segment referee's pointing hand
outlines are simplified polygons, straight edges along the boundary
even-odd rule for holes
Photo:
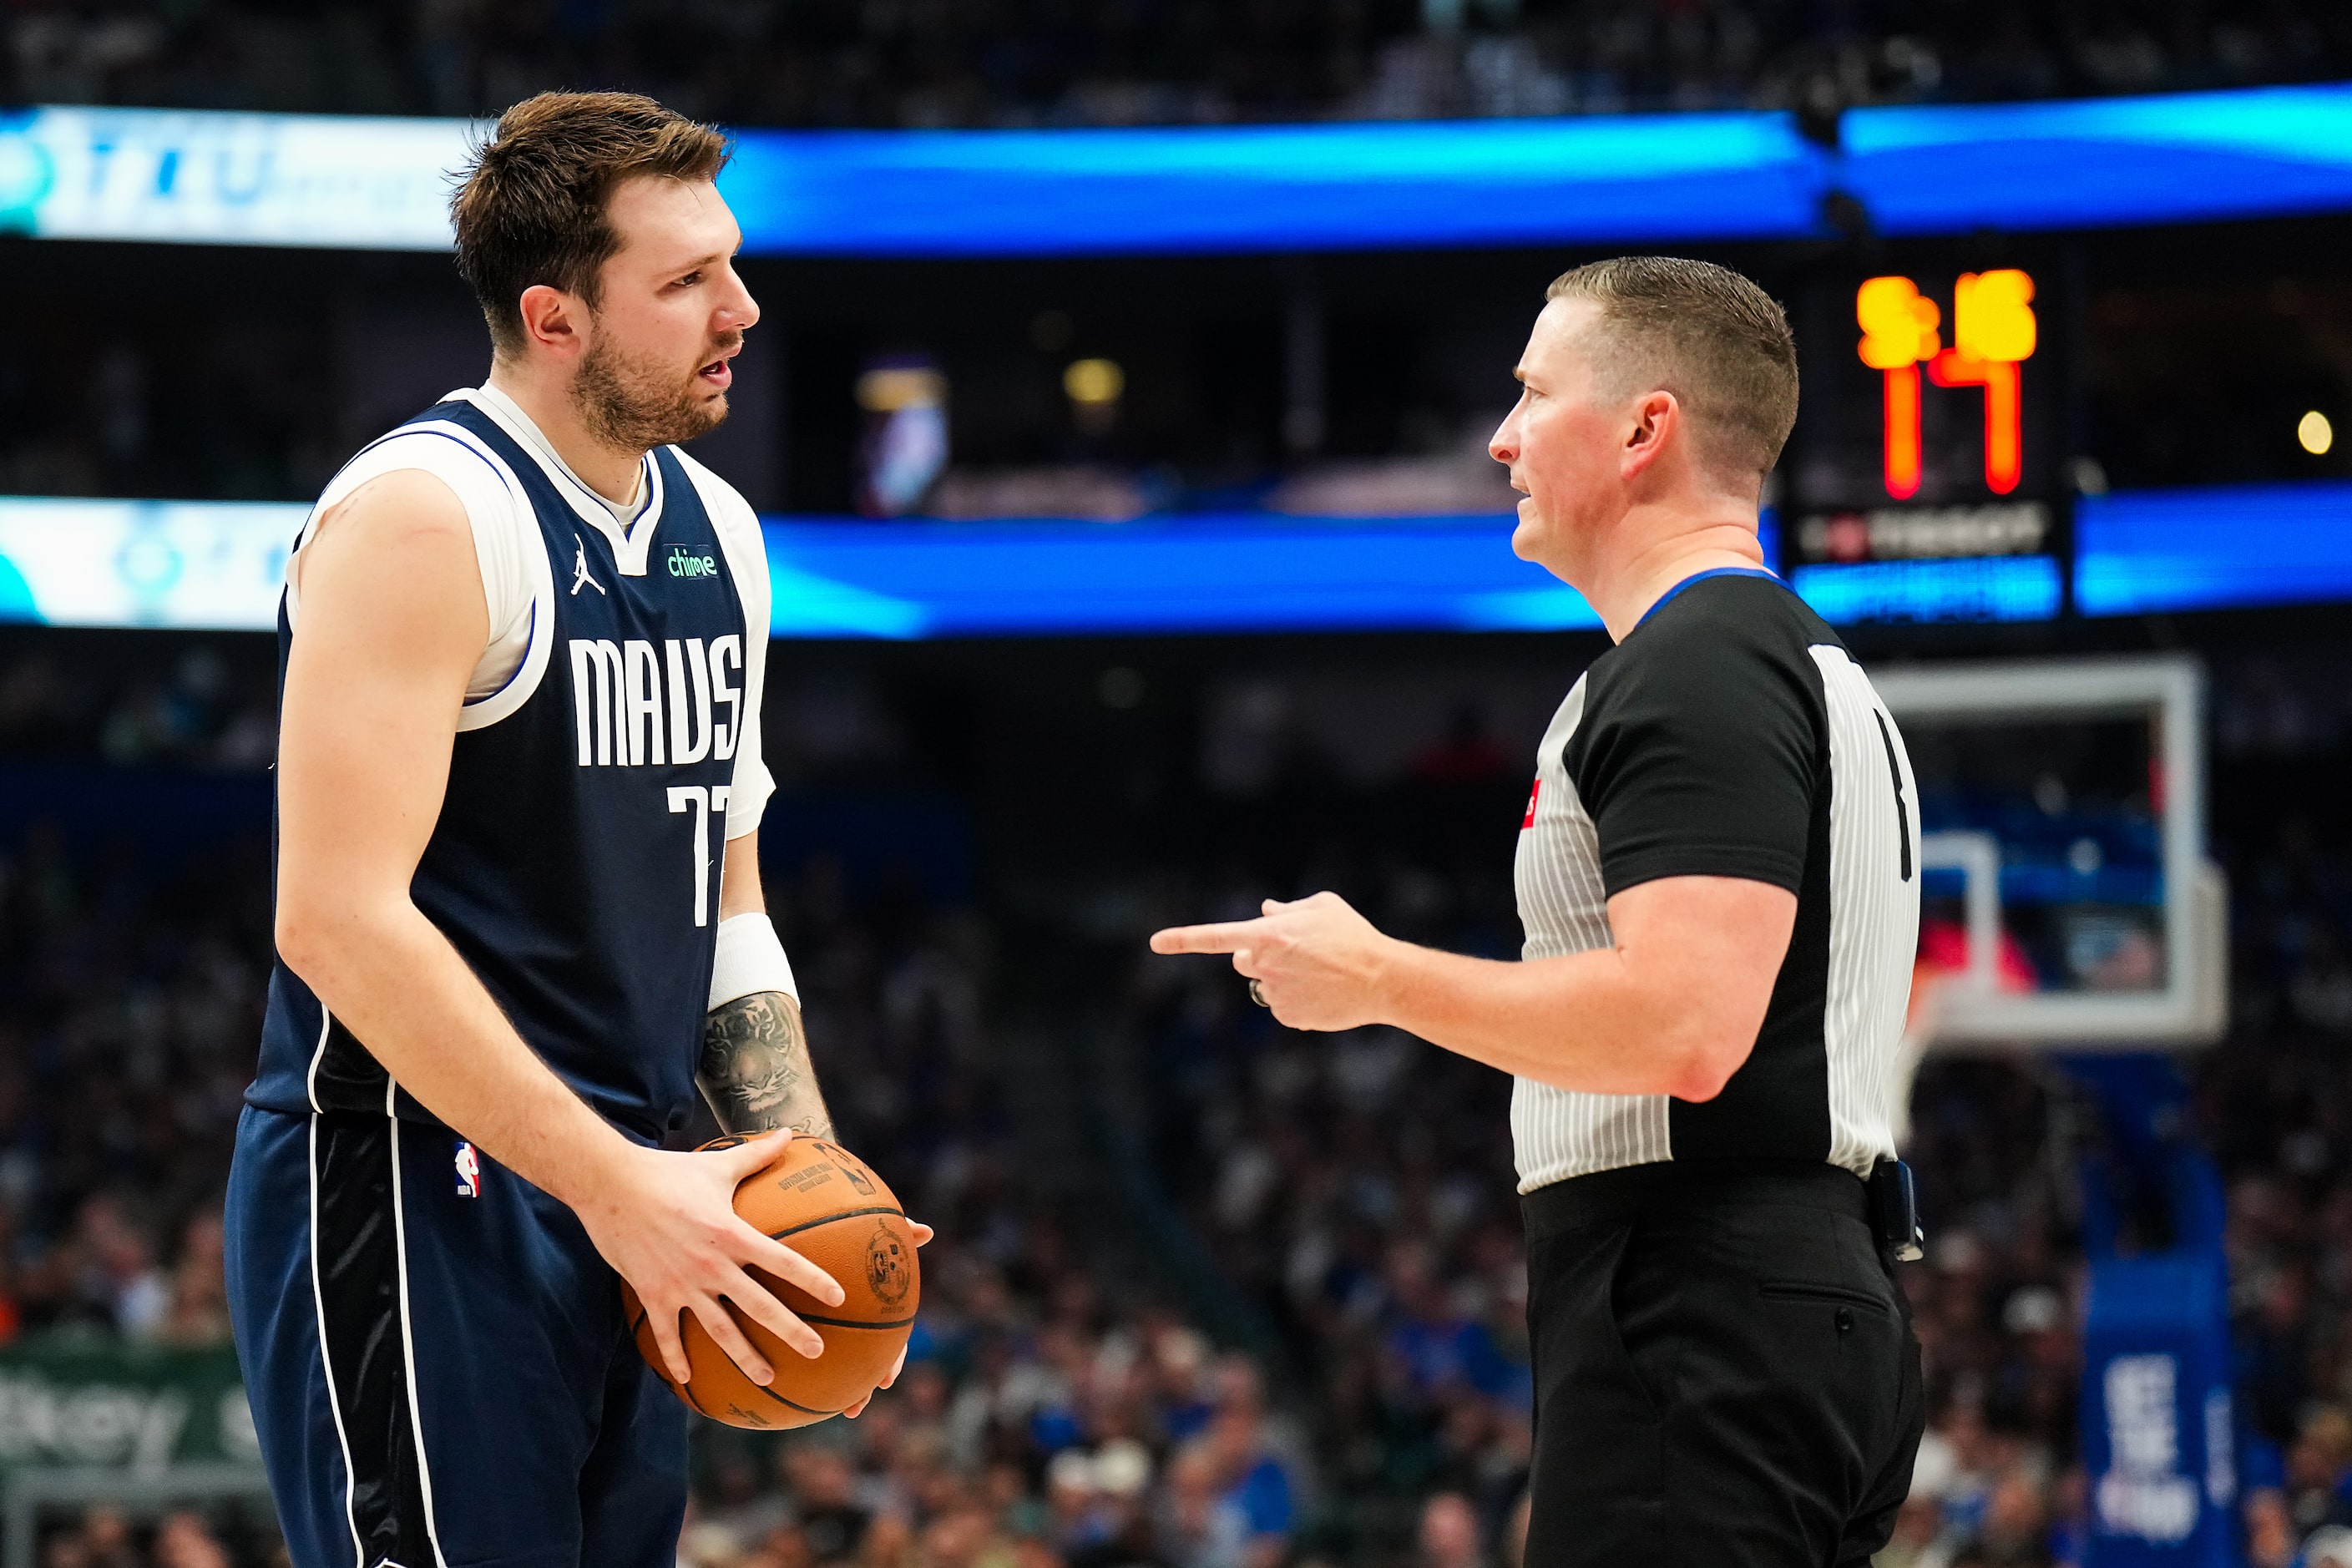
[[[1258,982],[1260,994],[1279,1022],[1292,1028],[1328,1031],[1345,1030],[1381,1021],[1381,991],[1391,942],[1337,894],[1327,891],[1293,902],[1265,900],[1259,919],[1171,928],[1155,932],[1150,944],[1160,954],[1230,952],[1235,971]]]

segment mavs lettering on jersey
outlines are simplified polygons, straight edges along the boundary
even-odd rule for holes
[[[742,668],[741,638],[731,635],[713,640],[707,652],[701,638],[666,639],[659,649],[646,640],[572,639],[570,647],[579,766],[659,766],[665,763],[665,736],[668,760],[681,763],[732,758],[740,719],[741,694],[735,682]]]
[[[752,710],[745,605],[695,477],[668,447],[648,455],[646,507],[625,530],[478,402],[459,396],[428,410],[394,437],[440,437],[472,452],[534,517],[547,567],[531,610],[531,650],[488,721],[459,723],[442,812],[412,882],[412,899],[457,950],[530,1047],[610,1121],[649,1142],[685,1120],[711,970],[727,806]],[[257,1106],[297,1112],[360,1109],[435,1124],[282,963],[273,973],[260,1074],[247,1098]],[[292,605],[280,612],[281,651],[293,637]]]

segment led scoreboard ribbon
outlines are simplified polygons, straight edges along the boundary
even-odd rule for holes
[[[1223,515],[1112,524],[1054,521],[956,523],[772,517],[763,520],[775,637],[908,638],[1091,634],[1381,630],[1541,631],[1601,627],[1579,595],[1508,552],[1512,516],[1382,519]],[[268,630],[274,626],[288,548],[308,509],[300,503],[150,502],[0,496],[0,624]],[[2095,616],[2352,600],[2352,480],[2111,494],[2081,499],[2073,589],[2076,609]],[[1795,567],[1791,583],[1832,624],[1887,618],[2033,620],[2060,613],[2060,563],[2048,553],[1936,557],[1914,536],[1907,555]],[[1896,520],[1915,536],[1968,525],[1953,510],[1927,508]]]
[[[2023,438],[2020,365],[2038,346],[2033,280],[2021,269],[2007,268],[1959,275],[1954,286],[1953,347],[1941,343],[1942,311],[1908,277],[1883,276],[1868,279],[1856,290],[1855,317],[1864,334],[1856,350],[1864,363],[1884,374],[1883,472],[1886,493],[1899,501],[1916,496],[1921,480],[1920,364],[1937,387],[1982,387],[1984,406],[1984,478],[1994,495],[2010,495],[2021,478]]]
[[[2066,102],[1860,107],[1842,117],[1840,154],[1810,143],[1787,110],[1378,123],[971,132],[738,131],[738,155],[721,180],[752,254],[929,257],[1295,251],[1574,244],[1649,245],[1701,238],[1822,238],[1822,198],[1833,186],[1851,192],[1885,236],[2047,231],[2352,210],[2352,83]],[[487,127],[467,121],[58,106],[0,110],[0,231],[60,238],[432,250],[448,247],[447,176]]]

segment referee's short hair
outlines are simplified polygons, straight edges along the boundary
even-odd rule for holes
[[[525,341],[519,300],[525,289],[543,284],[583,298],[593,310],[598,303],[601,266],[621,247],[606,211],[613,191],[624,179],[643,174],[698,183],[715,179],[730,154],[722,134],[641,95],[616,92],[542,92],[507,110],[467,168],[451,201],[458,269],[480,302],[497,351],[518,352]]]
[[[1718,265],[1671,257],[1628,256],[1590,263],[1564,273],[1549,285],[1546,300],[1581,300],[1594,303],[1613,351],[1603,362],[1612,387],[1630,395],[1656,388],[1670,391],[1691,415],[1694,445],[1701,460],[1722,471],[1761,478],[1776,464],[1796,418],[1799,385],[1794,340],[1782,308],[1750,279]]]

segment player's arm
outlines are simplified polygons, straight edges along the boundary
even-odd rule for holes
[[[712,994],[722,999],[709,1010],[697,1081],[722,1129],[745,1136],[787,1129],[832,1141],[835,1134],[815,1079],[790,966],[765,910],[755,829],[728,840],[722,874],[719,940]],[[909,1219],[918,1247],[934,1238],[931,1227]],[[904,1367],[904,1349],[879,1387],[891,1387]],[[844,1410],[849,1419],[863,1415],[871,1394]]]
[[[774,1158],[778,1138],[706,1158],[641,1148],[623,1137],[567,1088],[525,1043],[446,938],[412,902],[409,887],[440,813],[465,687],[488,636],[488,614],[470,524],[462,504],[440,479],[400,470],[366,483],[326,517],[298,555],[299,616],[284,684],[278,774],[279,836],[275,938],[281,957],[409,1094],[500,1163],[572,1206],[605,1258],[644,1300],[674,1376],[688,1375],[677,1331],[679,1312],[692,1310],[720,1345],[760,1383],[772,1374],[719,1300],[723,1296],[803,1354],[818,1354],[823,1342],[745,1271],[753,1263],[832,1303],[843,1299],[836,1282],[733,1214],[734,1185]]]
[[[1278,1020],[1293,1027],[1329,1030],[1387,1023],[1497,1068],[1573,1090],[1623,1095],[1666,1094],[1695,1102],[1714,1098],[1751,1052],[1793,929],[1797,898],[1783,888],[1736,877],[1668,877],[1626,888],[1607,901],[1614,946],[1528,962],[1497,962],[1444,952],[1386,937],[1336,895],[1325,893],[1294,903],[1268,902],[1260,920],[1161,931],[1151,942],[1160,952],[1231,952],[1237,972],[1257,978]]]
[[[722,879],[719,994],[737,989],[722,978],[732,968],[759,988],[719,1003],[708,1013],[697,1081],[722,1130],[745,1136],[785,1128],[827,1139],[835,1137],[811,1062],[805,1031],[783,955],[766,917],[755,829],[727,841]]]

